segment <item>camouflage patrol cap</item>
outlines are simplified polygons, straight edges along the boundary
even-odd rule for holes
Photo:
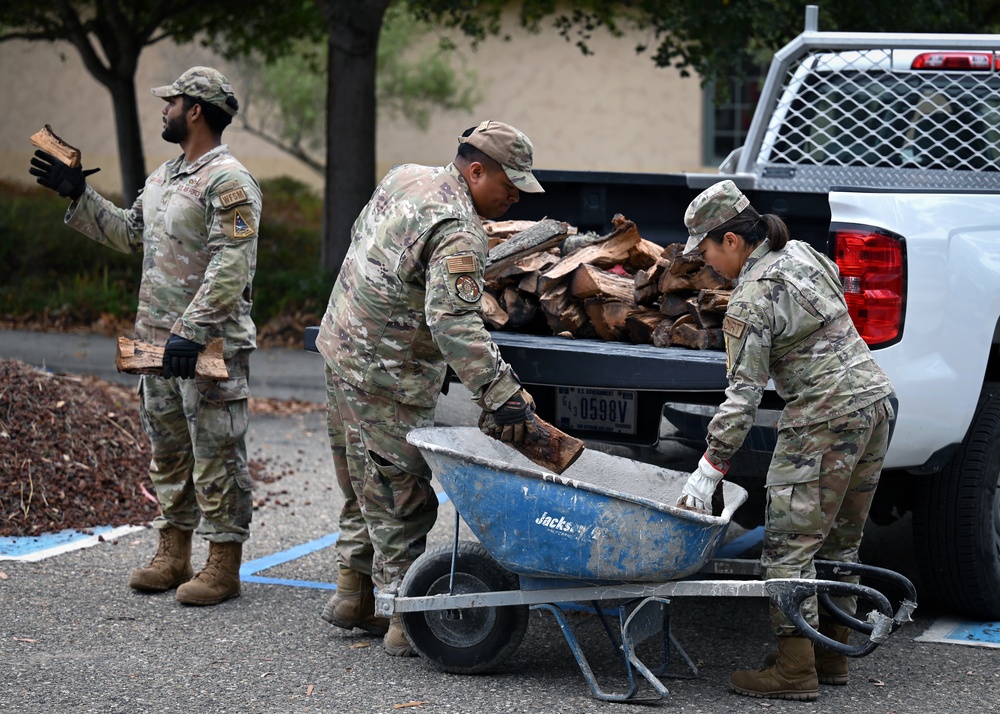
[[[689,231],[689,238],[683,252],[690,253],[696,250],[707,234],[738,215],[750,205],[749,200],[731,180],[725,180],[712,185],[691,201],[685,213],[684,222]]]
[[[221,109],[231,116],[235,116],[238,109],[238,104],[231,86],[228,81],[218,70],[209,67],[197,66],[187,70],[172,84],[151,89],[151,93],[155,96],[163,98],[168,98],[185,95],[202,100]]]
[[[526,135],[511,125],[493,120],[485,120],[478,125],[469,136],[459,137],[459,143],[467,143],[477,148],[491,158],[499,162],[510,180],[519,190],[530,193],[544,192],[543,188],[531,172],[533,153],[532,143]]]

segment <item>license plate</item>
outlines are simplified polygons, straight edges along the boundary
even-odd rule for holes
[[[611,390],[577,387],[558,387],[555,413],[557,426],[562,429],[571,429],[634,435],[636,431],[636,392],[631,390]]]

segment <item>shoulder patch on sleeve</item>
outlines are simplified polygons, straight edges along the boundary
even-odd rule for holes
[[[747,323],[740,319],[727,315],[723,319],[722,327],[723,333],[732,337],[737,340],[742,338],[747,328]]]
[[[461,256],[453,256],[446,259],[446,263],[449,274],[462,273],[471,273],[475,271],[475,260],[473,256],[469,255],[463,255]]]
[[[254,235],[254,230],[237,208],[234,212],[233,234],[235,238],[245,238]]]

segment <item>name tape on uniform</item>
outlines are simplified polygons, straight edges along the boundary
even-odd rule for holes
[[[723,320],[722,329],[724,333],[738,340],[742,338],[747,328],[747,323],[739,319],[729,316],[725,316]]]

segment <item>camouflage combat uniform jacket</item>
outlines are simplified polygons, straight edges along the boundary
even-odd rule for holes
[[[491,411],[503,404],[520,386],[485,327],[480,312],[488,240],[466,183],[455,165],[431,167],[410,164],[395,167],[382,181],[352,228],[352,242],[331,295],[316,343],[330,368],[345,381],[363,390],[409,405],[432,408],[441,390],[449,364],[482,408]]]
[[[771,252],[766,241],[752,252],[741,271],[727,309],[723,324],[727,353],[727,398],[708,427],[708,457],[714,461],[727,461],[742,444],[754,420],[765,387],[770,379],[786,404],[778,423],[778,430],[822,422],[857,411],[889,395],[893,391],[889,379],[875,361],[850,318],[840,284],[838,266],[804,242],[792,240],[781,250]]]
[[[261,191],[255,180],[223,143],[189,164],[182,156],[163,164],[147,178],[144,188],[130,209],[123,209],[104,199],[91,187],[67,211],[65,222],[94,240],[122,252],[144,252],[144,258],[135,329],[138,340],[164,346],[171,332],[203,345],[211,338],[223,338],[225,358],[256,348],[256,329],[250,315],[252,282],[255,273],[258,229],[262,203]]]

